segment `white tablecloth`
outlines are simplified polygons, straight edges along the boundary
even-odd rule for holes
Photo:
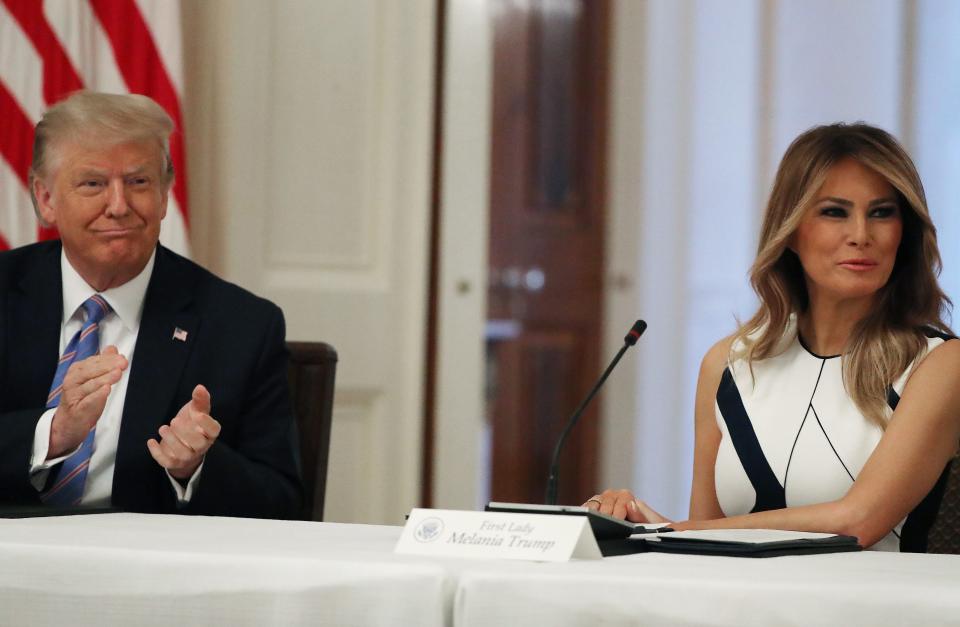
[[[448,623],[454,589],[444,587],[448,577],[438,565],[391,555],[400,528],[202,517],[108,514],[42,518],[0,520],[0,625],[65,626],[102,625],[160,625],[168,627],[195,625],[409,625],[440,626]]]
[[[492,560],[432,559],[392,554],[400,527],[129,514],[109,514],[0,521],[0,625],[161,625],[171,627],[198,625],[310,625],[499,627],[517,625],[552,626],[679,625],[960,625],[960,556],[918,555],[870,552],[759,559],[649,554],[565,563],[535,563]]]
[[[533,625],[560,627],[667,625],[756,626],[783,625],[861,625],[870,627],[917,625],[960,625],[960,556],[867,552],[754,559],[650,553],[605,559],[601,562],[574,562],[563,564],[523,564],[491,572],[478,569],[464,572],[459,578],[455,609],[456,626]]]

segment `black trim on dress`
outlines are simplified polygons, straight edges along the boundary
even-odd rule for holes
[[[934,486],[918,505],[909,513],[902,527],[900,535],[900,552],[908,552],[923,553],[927,552],[929,532],[938,515],[950,470],[954,461],[950,460],[947,464]],[[939,338],[945,341],[956,339],[956,337],[942,332],[930,327],[924,327],[924,334],[930,338]],[[891,410],[896,410],[900,397],[891,385],[888,389],[887,400]]]
[[[927,552],[929,532],[939,513],[940,508],[948,478],[954,460],[950,460],[932,489],[907,517],[901,530],[900,543],[900,552],[906,552],[923,553]]]
[[[716,397],[717,404],[730,435],[731,441],[743,467],[756,493],[756,502],[750,513],[785,508],[785,491],[776,477],[765,456],[743,403],[730,369],[726,368],[723,373]]]

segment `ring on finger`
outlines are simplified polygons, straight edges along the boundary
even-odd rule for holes
[[[587,503],[592,502],[593,502],[597,503],[598,507],[603,505],[602,504],[602,500],[597,496],[593,496],[595,497],[592,497],[586,501]]]

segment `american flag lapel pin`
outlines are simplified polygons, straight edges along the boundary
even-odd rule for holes
[[[172,338],[182,342],[186,342],[188,334],[186,330],[184,330],[179,327],[175,327]]]

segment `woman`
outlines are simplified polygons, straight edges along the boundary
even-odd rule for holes
[[[941,315],[950,304],[936,282],[940,258],[921,183],[913,163],[898,142],[885,131],[863,124],[838,124],[812,128],[793,141],[780,164],[764,218],[757,257],[750,278],[762,304],[756,314],[733,335],[712,346],[701,364],[695,408],[695,456],[689,521],[671,524],[675,529],[764,528],[830,532],[858,537],[860,545],[893,550],[922,546],[939,493],[935,488],[958,449],[960,428],[960,341],[953,341]],[[608,490],[587,500],[585,506],[637,522],[663,522],[667,520],[626,490]]]

